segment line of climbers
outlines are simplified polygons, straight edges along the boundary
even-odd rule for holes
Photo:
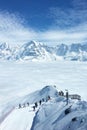
[[[42,102],[46,102],[52,98],[48,95],[46,99],[42,98],[43,99],[39,100],[39,106],[40,104],[41,106]],[[29,106],[29,102],[23,104],[19,104],[19,109],[22,108]],[[33,107],[32,107],[35,112],[35,108],[39,107],[38,106],[38,102],[35,102]]]
[[[65,96],[63,91],[59,91],[58,93],[61,97],[62,96],[66,97],[67,101],[66,99],[67,103],[68,106],[68,100],[69,98],[74,99],[76,99],[81,100],[81,96],[76,94],[70,95],[69,94],[67,91]],[[46,101],[46,103],[49,99],[50,101],[50,97],[49,95],[46,99],[42,98],[43,99],[39,101],[40,106],[42,102]],[[25,102],[23,105],[19,104],[19,108],[27,107],[26,106],[27,103],[27,106],[29,106],[29,102],[28,101],[25,105]],[[37,106],[37,101],[33,107],[33,109],[34,111]]]

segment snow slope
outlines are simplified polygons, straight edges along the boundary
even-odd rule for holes
[[[68,106],[67,107],[65,103],[62,99],[60,102],[60,100],[56,102],[52,101],[50,104],[50,102],[42,106],[38,112],[36,114],[34,118],[34,119],[33,123],[32,128],[31,130],[42,130],[46,129],[53,130],[59,130],[57,129],[62,130],[87,130],[87,102],[80,102],[82,101],[78,102],[78,101],[75,103],[71,101],[70,102]],[[70,107],[71,105],[71,110],[69,114],[65,115],[65,110]],[[74,120],[75,119],[77,120]]]
[[[69,99],[69,103],[70,104],[66,105],[66,98],[58,95],[58,92],[55,86],[47,86],[37,92],[32,93],[32,96],[26,95],[26,98],[32,100],[32,98],[35,99],[42,99],[44,94],[44,99],[46,99],[47,95],[50,95],[51,99],[47,101],[45,100],[40,106],[38,102],[38,106],[36,110],[34,112],[32,106],[34,105],[33,103],[37,101],[35,100],[34,102],[34,99],[32,103],[28,108],[27,104],[26,107],[18,109],[18,107],[14,107],[16,108],[5,118],[3,122],[1,122],[0,129],[3,130],[45,130],[43,129],[50,130],[87,130],[87,102],[74,100]],[[67,114],[65,114],[65,110],[70,107],[70,112]],[[23,100],[22,104],[24,102]],[[25,102],[26,103],[27,99]],[[23,98],[25,98],[24,96]],[[15,105],[15,102],[14,103]]]
[[[54,86],[47,86],[42,89],[32,93],[33,94],[29,94],[23,97],[18,99],[18,101],[13,100],[15,101],[13,101],[14,109],[11,111],[9,113],[4,119],[4,120],[1,121],[1,127],[0,125],[1,130],[11,130],[13,129],[20,130],[18,129],[23,130],[28,127],[28,129],[30,129],[32,124],[33,118],[35,114],[35,112],[34,112],[32,107],[35,102],[39,102],[42,98],[44,98],[45,102],[48,95],[49,95],[53,97],[58,97],[58,93],[56,89],[54,89]],[[28,101],[30,105],[31,104],[28,108],[28,106],[25,108],[18,109],[19,105],[18,107],[18,103],[21,103],[23,105],[25,102],[26,106]],[[12,107],[13,106],[9,106],[10,110]],[[15,127],[14,124],[14,123],[16,123]],[[2,117],[0,118],[3,118],[3,114]],[[14,126],[14,128],[12,127]]]
[[[0,128],[2,130],[30,130],[32,124],[33,118],[35,114],[35,112],[33,111],[34,110],[29,107],[26,108],[18,109],[16,109],[10,113],[6,119],[1,123]]]
[[[0,112],[0,122],[1,122],[6,118],[4,117],[8,117],[6,116],[10,114],[8,113],[10,113],[15,109],[13,108],[18,107],[18,105],[20,102],[23,106],[23,104],[29,102],[29,104],[32,104],[36,102],[39,102],[41,98],[44,98],[46,101],[47,96],[49,95],[53,97],[57,96],[58,94],[58,92],[52,88],[54,87],[52,86],[51,85],[49,89],[49,86],[46,86],[46,87],[42,89],[39,91],[39,90],[34,92],[21,97],[11,100],[10,101],[3,104],[1,104],[0,109],[1,109]]]

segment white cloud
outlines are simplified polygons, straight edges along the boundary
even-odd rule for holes
[[[54,7],[50,7],[49,10],[49,16],[53,21],[53,26],[57,25],[55,26],[58,28],[62,28],[64,29],[77,26],[86,22],[87,24],[87,0],[72,0],[71,2],[70,0],[70,4],[69,8],[67,3],[67,8],[66,6],[64,7],[60,7],[58,6]]]
[[[50,7],[49,10],[49,15],[47,16],[53,20],[53,24],[48,31],[47,31],[41,36],[51,41],[55,41],[53,40],[60,42],[64,43],[64,42],[68,43],[77,42],[87,42],[87,1],[85,0],[72,0],[71,7],[72,8],[68,7],[70,8]]]
[[[21,19],[18,15],[11,14],[7,12],[1,12],[0,15],[0,42],[6,42],[12,44],[22,44],[28,41],[33,40],[43,41],[49,43],[49,44],[58,43],[56,44],[61,43],[66,43],[79,42],[83,42],[87,40],[87,24],[85,23],[79,25],[75,27],[64,29],[56,29],[55,30],[56,26],[54,27],[50,27],[49,25],[49,29],[44,31],[40,31],[40,30],[37,31],[33,29],[28,26],[27,28],[25,25],[25,21]]]
[[[61,43],[68,43],[66,44],[73,43],[83,42],[87,41],[86,36],[87,38],[87,32],[83,31],[79,31],[77,27],[75,30],[75,28],[71,30],[66,30],[62,31],[58,30],[60,31],[56,30],[52,31],[54,30],[49,30],[45,32],[39,34],[39,36],[42,38],[40,39],[44,41],[45,39],[47,42],[54,43],[58,43],[56,44]]]
[[[7,12],[0,12],[0,42],[16,43],[23,43],[25,40],[25,42],[29,40],[32,40],[35,36],[36,38],[36,34],[34,30],[33,30],[29,27],[25,27],[24,24],[24,20],[22,19],[18,16],[14,14],[11,14]]]
[[[62,9],[58,7],[51,7],[50,9],[50,13],[49,17],[51,17],[52,18],[54,22],[53,24],[55,27],[55,24],[57,28],[64,28],[64,29],[77,26],[86,22],[87,22],[87,9],[82,10],[78,10],[75,8]]]

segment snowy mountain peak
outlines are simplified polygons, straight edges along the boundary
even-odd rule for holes
[[[22,47],[27,48],[29,48],[36,47],[40,44],[34,41],[31,41],[27,43],[22,46]]]
[[[58,45],[55,47],[51,47],[47,45],[45,45],[42,43],[40,43],[35,41],[31,41],[27,43],[26,43],[19,47],[18,48],[14,47],[8,47],[10,46],[6,43],[1,43],[0,46],[0,59],[4,59],[7,60],[5,59],[9,60],[7,59],[14,60],[25,60],[38,61],[38,60],[45,61],[43,60],[47,61],[62,60],[66,60],[87,61],[87,45],[86,43],[82,44],[78,43],[76,44],[74,43],[70,45],[62,44]]]
[[[11,49],[7,43],[1,43],[0,46],[0,59],[2,59],[9,60],[12,56],[12,47]]]
[[[18,52],[16,57],[18,58],[16,59],[30,60],[34,60],[32,61],[37,60],[50,60],[54,57],[55,60],[55,57],[51,55],[53,54],[49,51],[50,49],[50,47],[48,51],[48,48],[44,45],[34,41],[31,41],[29,42],[25,44],[21,47],[20,46],[19,52]]]
[[[45,86],[40,92],[40,95],[43,95],[45,92],[47,95],[51,95],[53,97],[58,96],[58,91],[56,90],[56,86],[55,85],[53,86],[47,85],[49,86]]]
[[[0,43],[0,50],[7,49],[9,48],[9,45],[6,43]]]

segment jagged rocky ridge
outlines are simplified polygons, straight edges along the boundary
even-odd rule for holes
[[[54,47],[50,47],[41,43],[35,42],[36,41],[31,41],[27,43],[22,45],[23,46],[11,47],[6,43],[0,43],[0,59],[9,60],[33,60],[31,61],[38,60],[58,60],[63,59],[67,60],[80,61],[87,61],[87,45],[86,43],[82,44],[78,43],[80,44],[70,44],[72,45],[61,44]]]

